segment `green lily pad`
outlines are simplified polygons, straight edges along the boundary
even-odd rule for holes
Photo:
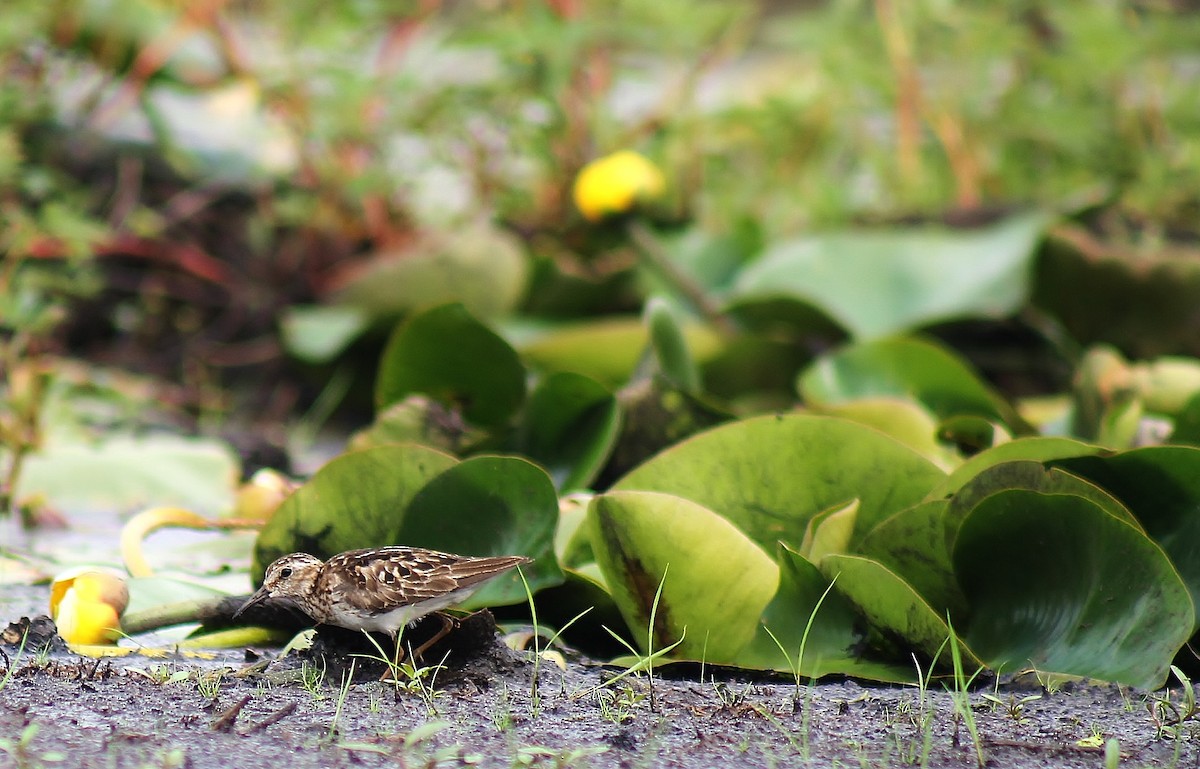
[[[1084,456],[1098,453],[1101,448],[1067,438],[1034,436],[1021,438],[990,448],[968,459],[930,492],[928,499],[939,499],[951,496],[973,478],[988,468],[1006,462],[1020,460],[1046,461],[1068,457]]]
[[[775,594],[779,581],[779,568],[767,554],[722,517],[689,500],[667,494],[621,491],[596,496],[591,503],[588,521],[597,562],[633,637],[644,650],[649,650],[651,632],[656,650],[683,639],[672,655],[717,663],[731,663],[754,636],[761,614]],[[649,621],[660,583],[662,587],[653,629]]]
[[[394,444],[345,453],[326,464],[307,482],[286,499],[260,533],[256,543],[251,572],[257,585],[268,563],[283,555],[298,551],[326,557],[351,549],[400,543],[399,534],[405,510],[413,496],[431,479],[457,463],[456,459],[446,454],[414,444]]]
[[[794,298],[821,307],[857,337],[877,337],[942,320],[965,317],[1002,317],[1014,313],[1027,302],[1031,289],[1032,260],[1047,220],[1041,213],[1013,217],[988,227],[967,230],[932,227],[818,234],[778,244],[740,272],[733,294],[739,300],[778,297]]]
[[[879,562],[858,555],[829,555],[817,566],[826,577],[835,581],[835,589],[849,601],[866,620],[870,628],[902,645],[901,654],[916,650],[929,660],[938,658],[952,631],[945,619],[912,586]],[[965,665],[973,669],[983,665],[968,644],[958,640]]]
[[[941,617],[948,611],[954,616],[961,616],[966,608],[966,602],[954,576],[948,544],[945,537],[945,516],[950,503],[946,500],[933,500],[923,502],[901,511],[883,521],[863,537],[858,547],[858,553],[877,561],[911,585]]]
[[[376,404],[380,411],[414,393],[425,394],[445,404],[460,409],[467,421],[486,427],[501,426],[513,416],[525,398],[525,370],[516,353],[503,339],[477,320],[460,303],[436,307],[409,319],[397,328],[385,348],[376,382]]]
[[[366,312],[357,307],[312,305],[290,307],[284,310],[280,323],[281,336],[284,347],[291,354],[308,363],[323,363],[331,360],[339,354],[370,325],[370,320]]]
[[[866,633],[857,611],[840,593],[831,589],[831,582],[809,561],[785,546],[779,545],[776,559],[780,569],[780,583],[777,593],[765,610],[758,630],[752,642],[737,655],[736,664],[743,667],[774,670],[812,678],[835,674],[850,675],[879,681],[907,682],[913,677],[910,669],[863,657],[858,650]]]
[[[208,439],[186,438],[162,434],[143,437],[117,435],[95,444],[65,435],[51,437],[41,450],[28,456],[23,465],[16,492],[17,499],[36,496],[53,507],[75,513],[114,509],[128,511],[150,505],[176,506],[211,515],[231,508],[240,470],[236,455],[225,443]]]
[[[1105,511],[1137,528],[1142,528],[1131,512],[1108,492],[1087,480],[1058,468],[1048,467],[1037,461],[1011,461],[992,466],[978,474],[952,497],[944,518],[945,538],[948,547],[952,547],[962,521],[981,500],[1000,491],[1011,489],[1026,489],[1048,494],[1072,494],[1089,500]]]
[[[952,556],[958,578],[973,611],[965,635],[972,648],[993,668],[1012,672],[1030,666],[1040,671],[1097,678],[1149,689],[1163,685],[1172,659],[1192,633],[1195,612],[1188,591],[1164,552],[1138,529],[1082,497],[1018,489],[998,492],[982,500],[962,522]]]
[[[586,375],[609,387],[619,387],[630,379],[649,342],[649,333],[645,323],[639,318],[608,318],[592,321],[565,325],[531,336],[519,346],[521,353],[533,368],[545,372],[572,371]],[[688,324],[683,327],[684,339],[694,361],[703,364],[721,349],[721,339],[711,330],[698,324]]]
[[[818,562],[827,554],[846,552],[849,547],[860,502],[856,499],[847,504],[819,513],[808,521],[804,537],[797,553],[810,562]]]
[[[798,381],[799,390],[805,402],[818,406],[828,406],[862,399],[887,397],[916,400],[942,419],[964,414],[981,416],[1015,426],[1024,424],[1016,412],[956,355],[944,347],[926,340],[907,337],[893,337],[849,346],[820,357],[802,373]]]
[[[1131,450],[1107,457],[1081,457],[1058,460],[1055,464],[1098,484],[1121,500],[1148,534],[1167,554],[1178,571],[1196,604],[1200,606],[1200,509],[1200,449],[1180,446],[1156,446]]]
[[[526,555],[535,561],[521,568],[532,592],[561,582],[564,578],[554,553],[554,537],[559,515],[557,497],[551,480],[541,468],[520,457],[477,456],[450,467],[425,484],[411,499],[401,518],[396,542],[467,555]],[[521,602],[528,598],[519,575],[515,571],[491,581],[462,605],[466,608]]]
[[[518,435],[517,448],[521,453],[542,464],[553,478],[556,488],[566,490],[586,488],[603,467],[617,441],[621,420],[621,410],[616,398],[607,388],[588,377],[571,372],[560,372],[546,377],[533,392],[528,402]]]
[[[351,275],[343,276],[335,297],[338,304],[359,309],[374,319],[393,319],[417,309],[450,302],[460,302],[475,316],[489,318],[509,312],[520,302],[526,291],[531,270],[528,256],[518,238],[487,223],[475,223],[459,228],[422,228],[423,237],[402,251],[376,253],[363,265],[356,265]]]
[[[941,470],[909,448],[869,427],[832,417],[794,414],[758,417],[720,426],[673,446],[638,467],[615,484],[614,489],[657,491],[680,495],[724,516],[765,549],[772,551],[780,540],[797,545],[802,542],[809,519],[822,511],[860,499],[854,537],[861,536],[886,517],[921,500],[945,475]]]
[[[962,462],[956,453],[938,440],[939,422],[925,407],[910,400],[892,397],[869,397],[846,402],[814,406],[810,404],[815,412],[843,418],[873,427],[905,444],[943,469],[948,470]]]

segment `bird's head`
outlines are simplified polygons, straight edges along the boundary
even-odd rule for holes
[[[273,562],[267,567],[262,585],[238,610],[233,616],[235,620],[248,609],[267,601],[284,601],[303,607],[305,598],[310,594],[323,562],[314,556],[304,553],[293,553],[281,557]]]

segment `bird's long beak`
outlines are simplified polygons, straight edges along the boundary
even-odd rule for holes
[[[271,596],[265,587],[261,587],[232,615],[232,619],[236,620],[248,609],[252,607],[261,604]]]

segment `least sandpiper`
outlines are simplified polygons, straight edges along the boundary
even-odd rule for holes
[[[316,622],[354,630],[385,632],[396,643],[397,655],[402,654],[396,639],[404,627],[428,614],[459,604],[490,580],[532,559],[521,556],[478,557],[457,555],[417,547],[388,546],[346,551],[324,561],[305,553],[294,553],[280,557],[268,566],[262,586],[235,612],[235,618],[251,607],[266,601],[290,603]],[[415,652],[416,657],[448,631],[449,625]]]

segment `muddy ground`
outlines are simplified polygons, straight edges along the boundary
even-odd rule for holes
[[[748,678],[724,671],[660,668],[652,683],[644,674],[611,680],[621,671],[566,654],[564,667],[505,646],[486,612],[467,622],[426,654],[445,663],[417,680],[379,681],[384,664],[355,654],[378,654],[360,638],[327,628],[309,652],[275,660],[273,650],[227,651],[207,660],[134,656],[98,661],[59,651],[39,655],[6,646],[0,700],[0,766],[142,767],[381,767],[488,766],[602,767],[973,766],[979,751],[988,767],[1106,767],[1104,740],[1118,740],[1120,767],[1200,766],[1190,720],[1169,739],[1156,726],[1146,705],[1160,695],[1106,686],[1068,685],[1053,694],[1035,687],[984,686],[970,695],[977,740],[940,684],[928,688],[866,686],[847,681],[798,687],[790,680]],[[345,683],[351,661],[355,679]]]

